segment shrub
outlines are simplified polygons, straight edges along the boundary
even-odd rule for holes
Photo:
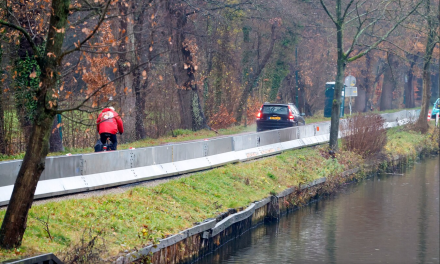
[[[213,115],[210,119],[209,125],[214,129],[219,129],[226,128],[230,126],[236,122],[236,119],[234,118],[232,113],[228,112],[227,108],[222,104],[219,108],[219,111]]]
[[[246,117],[247,125],[249,125],[254,124],[256,121],[256,115],[257,113],[260,109],[262,105],[262,103],[256,99],[254,98],[255,99],[250,99],[250,101],[249,101],[246,113],[247,119]]]
[[[385,145],[387,140],[386,130],[384,127],[385,120],[378,114],[371,114],[367,115],[357,114],[350,117],[344,122],[341,125],[341,130],[343,137],[341,141],[343,149],[354,152],[365,158],[380,152]]]
[[[100,256],[107,254],[106,242],[104,239],[105,232],[101,231],[94,230],[91,228],[86,228],[83,233],[80,239],[79,243],[72,245],[70,249],[62,253],[64,256],[64,263],[72,264],[101,263],[105,262]]]

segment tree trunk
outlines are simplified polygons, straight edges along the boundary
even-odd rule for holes
[[[337,73],[335,83],[334,95],[333,100],[332,106],[331,121],[330,138],[329,145],[331,150],[336,151],[338,150],[338,142],[339,126],[340,106],[342,101],[341,99],[344,82],[345,71],[346,65],[345,57],[342,50],[342,45],[343,37],[342,30],[339,28],[337,32],[338,48]]]
[[[118,36],[122,39],[119,45],[118,50],[121,54],[118,61],[118,72],[119,76],[125,75],[117,84],[117,90],[119,98],[119,105],[120,109],[117,109],[124,122],[124,134],[120,136],[121,143],[134,141],[136,132],[135,127],[135,106],[134,83],[135,77],[132,71],[136,66],[136,60],[134,52],[135,48],[134,26],[132,21],[134,21],[133,10],[132,5],[126,5],[126,3],[119,1],[117,4],[122,19],[120,19],[120,31],[122,35]]]
[[[273,52],[274,45],[276,40],[276,23],[273,23],[271,29],[271,40],[270,45],[268,50],[264,56],[261,62],[262,63],[258,62],[257,68],[255,72],[254,72],[246,85],[240,98],[239,103],[237,107],[235,119],[237,125],[241,124],[242,117],[243,115],[243,111],[246,105],[248,98],[252,91],[252,90],[258,82],[261,73],[271,56]]]
[[[134,73],[134,81],[133,86],[135,97],[135,140],[140,140],[146,138],[146,132],[144,122],[146,118],[145,110],[146,100],[146,94],[145,92],[148,87],[148,77],[150,70],[148,65],[145,69],[138,68],[139,62],[141,55],[137,52],[135,52],[134,60],[136,69]],[[142,39],[144,24],[144,20],[146,8],[144,7],[138,17],[136,25],[134,29],[134,37],[135,43],[134,47],[138,49],[142,49],[141,45],[145,45]],[[147,57],[150,62],[151,60],[151,52],[149,48],[146,52],[147,52]],[[149,41],[151,41],[153,33],[151,29],[150,33],[150,37]],[[146,71],[146,77],[143,78],[142,71]],[[152,44],[149,44],[151,48]],[[144,78],[144,81],[141,79]]]
[[[344,21],[342,20],[341,9],[341,0],[336,0],[336,15],[338,20],[336,25],[337,35],[337,71],[335,83],[334,95],[332,104],[331,123],[330,133],[329,148],[334,151],[338,151],[339,118],[340,114],[341,97],[344,81],[345,72],[346,64],[346,57],[343,50],[343,27]]]
[[[373,89],[371,79],[371,55],[372,54],[368,53],[365,56],[366,60],[365,61],[365,69],[361,70],[362,78],[363,76],[363,81],[362,85],[358,85],[358,94],[355,100],[355,104],[354,109],[355,112],[366,112],[368,111],[367,106],[370,94]]]
[[[196,130],[207,128],[209,129],[200,101],[200,97],[198,93],[198,88],[196,82],[195,73],[198,66],[195,62],[195,60],[191,51],[194,47],[195,43],[187,39],[184,34],[184,28],[187,22],[187,18],[184,10],[174,10],[171,4],[167,5],[170,21],[170,30],[172,38],[172,49],[170,53],[170,58],[172,65],[173,73],[176,84],[179,90],[178,92],[179,102],[181,109],[181,124],[182,128]]]
[[[48,153],[50,131],[53,123],[53,119],[54,115],[47,115],[39,124],[33,125],[31,132],[24,159],[16,180],[11,198],[0,231],[0,245],[4,248],[18,248],[21,244],[22,239],[26,228],[28,211],[31,207],[39,178],[45,167],[45,159]]]
[[[429,126],[427,120],[427,116],[429,108],[429,104],[431,96],[431,90],[430,92],[431,84],[430,61],[429,63],[428,61],[424,63],[423,72],[423,83],[422,100],[421,111],[418,119],[416,124],[416,128],[421,131],[419,132],[426,133],[428,130]]]
[[[179,102],[180,110],[180,114],[181,120],[180,127],[184,129],[192,129],[192,125],[191,104],[191,92],[188,90],[183,90],[179,89],[177,93]]]
[[[6,150],[5,133],[5,127],[4,118],[3,99],[3,88],[0,88],[0,153],[2,154],[6,154]]]
[[[388,53],[387,60],[388,58],[388,62],[385,69],[382,89],[380,105],[380,110],[383,111],[392,109],[393,107],[392,100],[393,102],[393,92],[396,86],[395,69],[395,61],[393,53]]]
[[[436,44],[436,40],[435,40],[437,28],[434,28],[434,23],[433,18],[430,13],[430,1],[426,0],[425,6],[426,10],[427,20],[427,25],[429,32],[427,38],[425,53],[423,59],[423,83],[422,100],[421,111],[418,119],[416,123],[416,127],[421,133],[425,133],[428,131],[429,127],[427,120],[427,117],[431,95],[431,74],[430,70],[432,58],[433,51]]]
[[[356,98],[355,99],[355,103],[353,108],[354,108],[353,112],[363,112],[367,111],[367,95],[366,97],[367,92],[366,89],[363,89],[358,87],[358,93]]]
[[[407,73],[407,82],[405,86],[405,92],[404,90],[405,98],[405,107],[408,108],[413,108],[415,107],[414,88],[413,84],[414,80],[414,68],[416,65],[417,56],[415,55],[411,55],[413,56],[408,56],[411,62],[410,61],[410,66]]]
[[[15,104],[18,119],[26,141],[30,138],[30,135],[32,124],[33,113],[31,104],[26,100],[22,100],[25,98],[33,97],[32,91],[36,88],[31,86],[31,77],[30,79],[29,74],[37,70],[35,66],[31,68],[23,68],[19,66],[19,62],[24,61],[31,62],[35,62],[34,55],[31,45],[25,37],[21,37],[19,46],[17,52],[18,58],[15,59],[14,64],[14,68],[16,72],[21,72],[20,81],[16,81],[14,86],[14,90]],[[43,42],[41,37],[36,37],[36,44],[39,45]],[[25,23],[24,21],[21,23]]]
[[[3,98],[3,89],[4,88],[0,87],[0,154],[6,154],[6,150],[5,133],[4,129],[5,129],[4,117]],[[3,67],[2,63],[3,51],[1,45],[0,46],[0,76],[3,72]]]
[[[49,140],[50,148],[49,147],[50,152],[60,152],[64,150],[63,145],[63,144],[59,130],[57,115],[56,117],[54,118]]]
[[[52,0],[52,10],[49,22],[47,38],[52,41],[47,41],[45,49],[41,56],[36,58],[41,70],[40,80],[41,84],[36,92],[37,103],[36,108],[36,114],[33,122],[29,140],[27,146],[25,155],[16,180],[12,194],[0,231],[0,246],[7,249],[18,248],[21,244],[26,227],[28,211],[31,207],[38,181],[45,166],[45,159],[49,150],[49,138],[54,118],[56,114],[57,102],[52,94],[56,91],[60,66],[61,50],[65,35],[64,31],[58,31],[66,28],[70,4],[70,0]],[[47,54],[54,54],[51,58]]]
[[[148,84],[146,79],[144,84],[142,86],[140,82],[141,74],[140,70],[135,71],[135,82],[134,86],[135,98],[135,132],[136,130],[135,138],[136,140],[140,140],[145,138],[146,136],[146,132],[144,124],[145,118],[146,120],[145,107],[146,102],[145,97],[145,93],[142,92],[147,88]]]

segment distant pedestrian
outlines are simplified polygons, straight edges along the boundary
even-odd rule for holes
[[[118,132],[122,135],[124,131],[123,124],[121,117],[116,113],[114,107],[109,107],[102,110],[96,121],[98,133],[100,134],[100,139],[102,144],[106,144],[108,137],[113,144],[112,150],[117,150],[117,139],[116,135]]]

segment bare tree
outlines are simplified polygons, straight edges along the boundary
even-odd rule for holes
[[[409,8],[410,12],[400,13],[403,9],[396,10],[390,15],[389,11],[399,7],[398,1],[388,0],[377,2],[350,0],[343,7],[343,0],[330,1],[335,10],[334,14],[329,8],[329,3],[326,4],[324,0],[320,0],[320,3],[326,13],[336,27],[337,72],[335,80],[335,84],[334,97],[332,105],[332,109],[330,139],[329,146],[334,151],[338,149],[339,118],[340,114],[341,96],[342,90],[344,83],[345,70],[348,63],[352,62],[364,56],[388,38],[391,33],[410,15],[415,11],[420,4],[420,2],[414,6]],[[380,36],[376,36],[372,44],[361,44],[360,41],[367,30],[380,21],[389,21],[388,30]],[[344,32],[346,27],[355,23],[355,29],[347,49],[344,42]]]
[[[440,41],[438,29],[439,25],[439,21],[434,18],[440,16],[439,14],[434,14],[435,10],[432,6],[431,0],[424,0],[424,12],[421,14],[426,22],[425,27],[426,38],[425,51],[423,58],[423,70],[422,75],[423,83],[422,100],[421,111],[418,119],[416,122],[416,128],[420,130],[423,133],[427,133],[429,126],[427,120],[427,115],[428,113],[431,95],[431,66],[432,58],[435,46]]]
[[[0,231],[0,247],[5,248],[12,248],[20,246],[26,227],[28,212],[32,204],[36,187],[41,174],[45,167],[45,159],[49,151],[49,138],[55,116],[66,111],[78,110],[95,95],[99,92],[102,87],[87,95],[81,104],[73,108],[63,109],[58,105],[59,91],[59,83],[62,77],[62,62],[68,55],[80,51],[83,45],[87,43],[95,35],[105,19],[109,8],[113,4],[110,0],[96,1],[92,4],[87,1],[83,1],[82,5],[71,5],[71,0],[52,0],[48,6],[35,8],[43,8],[47,10],[39,10],[50,13],[49,21],[45,26],[47,34],[43,49],[39,48],[35,40],[35,28],[27,26],[27,24],[20,24],[20,20],[11,21],[0,20],[0,25],[21,34],[30,46],[41,72],[39,79],[40,83],[35,92],[36,110],[23,162],[18,173],[11,198]],[[63,49],[66,32],[69,28],[68,21],[71,16],[70,24],[78,17],[70,15],[81,11],[89,12],[90,17],[96,17],[94,27],[87,32],[86,36],[71,47]],[[46,22],[40,17],[42,24]]]

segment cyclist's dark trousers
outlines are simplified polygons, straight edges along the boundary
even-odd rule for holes
[[[102,133],[101,135],[100,133],[100,139],[102,143],[102,144],[106,144],[107,138],[110,138],[111,143],[112,141],[113,147],[110,149],[112,150],[116,150],[117,148],[117,138],[115,134],[106,133]]]

